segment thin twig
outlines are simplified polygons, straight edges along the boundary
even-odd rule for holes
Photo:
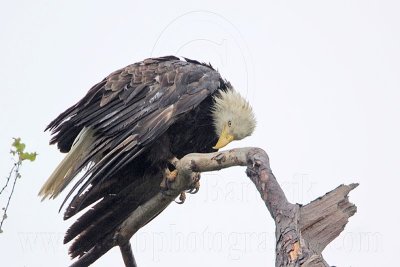
[[[14,174],[15,172],[14,180],[10,194],[8,198],[8,200],[5,208],[4,209],[4,210],[1,222],[0,223],[0,231],[2,228],[2,224],[3,226],[4,221],[7,217],[7,212],[11,199],[13,195],[17,179],[19,178],[19,168],[21,165],[21,161],[20,161],[14,165],[15,169]]]
[[[14,170],[17,165],[17,163],[14,163],[13,166],[10,171],[9,175],[8,175],[6,183],[0,191],[0,196],[3,192],[7,187],[10,180],[12,174]]]

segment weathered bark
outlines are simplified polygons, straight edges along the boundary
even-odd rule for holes
[[[342,232],[350,217],[356,212],[356,206],[348,202],[348,193],[358,184],[342,185],[327,194],[304,206],[289,203],[271,170],[268,156],[261,148],[242,148],[225,151],[205,154],[189,154],[177,162],[178,176],[167,191],[161,192],[133,212],[120,226],[116,231],[108,236],[105,241],[95,247],[71,266],[86,266],[94,261],[114,246],[120,246],[124,261],[126,266],[132,267],[136,265],[129,242],[130,238],[141,228],[161,212],[178,197],[181,192],[189,189],[197,179],[200,172],[214,171],[233,166],[247,166],[246,174],[254,183],[276,224],[276,259],[275,266],[296,266],[313,267],[328,266],[321,254],[325,247]]]

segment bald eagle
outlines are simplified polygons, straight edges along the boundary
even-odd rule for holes
[[[82,99],[62,113],[46,127],[54,134],[49,144],[56,144],[61,152],[68,153],[41,188],[39,194],[43,198],[56,198],[79,173],[83,173],[70,190],[63,203],[72,198],[64,214],[64,219],[70,218],[88,206],[93,205],[73,223],[66,233],[64,243],[75,239],[69,251],[72,258],[82,256],[103,239],[105,235],[116,229],[136,208],[147,201],[162,190],[160,185],[167,171],[174,172],[173,160],[178,159],[192,152],[205,153],[216,151],[234,140],[240,140],[252,134],[256,124],[252,109],[248,102],[210,65],[186,58],[182,59],[172,56],[152,58],[127,66],[112,73],[91,88]]]

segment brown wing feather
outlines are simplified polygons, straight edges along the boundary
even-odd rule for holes
[[[220,75],[208,66],[181,61],[173,57],[165,57],[157,59],[148,59],[142,62],[130,65],[113,73],[101,82],[93,87],[82,100],[62,114],[47,127],[52,130],[54,135],[52,143],[62,144],[63,140],[68,139],[71,124],[78,129],[89,127],[94,130],[96,140],[90,148],[87,154],[75,171],[70,173],[68,178],[76,176],[88,163],[95,162],[75,185],[68,195],[63,204],[82,183],[77,193],[77,197],[90,185],[94,186],[124,167],[147,148],[172,125],[181,115],[194,107],[217,89],[220,83]]]

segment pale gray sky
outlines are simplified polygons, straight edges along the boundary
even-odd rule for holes
[[[329,264],[339,266],[393,266],[399,236],[393,237],[399,220],[397,202],[399,183],[400,144],[399,140],[400,62],[400,3],[396,1],[249,1],[234,3],[230,1],[198,1],[191,3],[172,0],[158,3],[141,1],[36,1],[4,1],[0,11],[0,68],[1,94],[0,131],[1,186],[12,163],[8,154],[12,136],[21,136],[30,150],[39,152],[37,162],[24,165],[0,240],[1,266],[65,266],[71,263],[67,254],[67,246],[62,244],[63,234],[72,221],[63,222],[58,210],[62,198],[41,203],[36,195],[41,185],[62,158],[56,148],[48,146],[49,134],[42,131],[54,117],[81,98],[91,86],[116,69],[151,56],[174,54],[212,63],[236,88],[248,97],[254,107],[259,124],[253,136],[229,146],[259,146],[269,153],[274,172],[291,202],[306,203],[344,183],[359,182],[360,186],[350,194],[350,200],[358,206],[358,211],[341,235],[325,249],[324,255]],[[184,205],[173,204],[131,240],[139,266],[267,266],[274,265],[274,224],[251,182],[245,177],[243,168],[234,168],[203,176],[199,194],[189,197]],[[119,266],[123,263],[118,249],[112,249],[93,266]],[[5,194],[0,199],[1,208],[5,205]]]

